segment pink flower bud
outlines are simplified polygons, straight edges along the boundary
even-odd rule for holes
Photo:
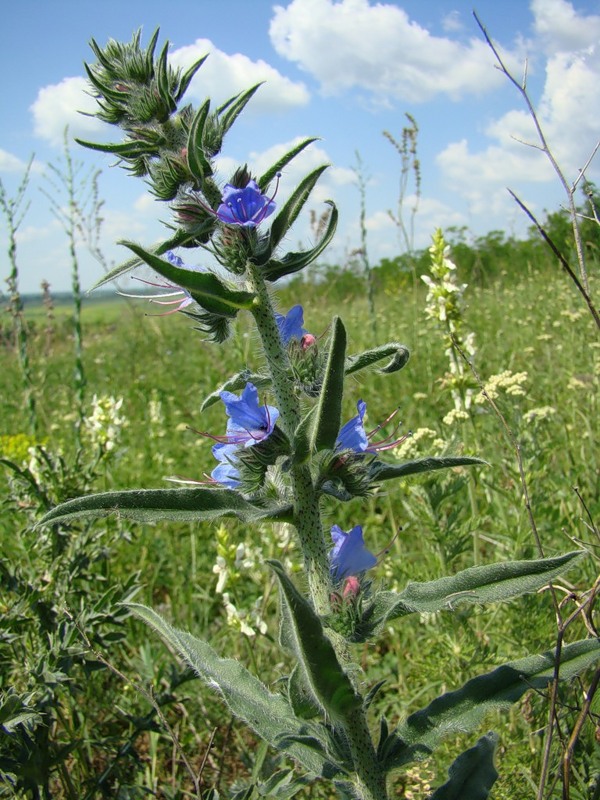
[[[309,333],[302,335],[301,344],[302,350],[305,351],[316,343],[316,337]]]
[[[360,592],[360,584],[359,579],[355,576],[350,576],[345,580],[343,588],[343,598],[346,600],[351,600],[358,596]]]

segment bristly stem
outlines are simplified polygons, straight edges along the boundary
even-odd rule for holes
[[[329,563],[319,504],[319,495],[314,486],[309,468],[304,465],[293,464],[290,473],[293,494],[295,523],[303,553],[311,600],[317,613],[322,616],[331,613]],[[281,425],[289,440],[293,441],[294,433],[300,421],[298,402],[291,377],[289,360],[275,320],[274,311],[264,279],[259,268],[250,263],[248,269],[251,286],[257,297],[252,311],[261,339],[271,374],[274,394],[280,413]],[[344,727],[344,734],[349,744],[356,772],[356,791],[361,800],[387,800],[385,775],[379,766],[364,710],[359,707]],[[331,635],[331,641],[341,662],[347,661],[345,644],[339,637]]]
[[[293,464],[290,473],[294,502],[295,523],[300,540],[305,561],[310,593],[316,612],[322,615],[330,612],[330,584],[328,558],[320,512],[318,494],[313,484],[310,470],[305,465]],[[290,373],[290,364],[275,319],[274,311],[263,276],[255,265],[249,264],[250,281],[257,298],[252,311],[261,339],[271,374],[274,393],[280,413],[281,427],[291,442],[300,420],[298,403]]]

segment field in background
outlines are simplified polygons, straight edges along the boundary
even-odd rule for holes
[[[396,588],[479,563],[538,556],[521,494],[516,457],[500,423],[485,402],[475,404],[469,421],[446,424],[443,419],[454,406],[444,380],[449,365],[440,334],[424,315],[425,289],[417,275],[388,266],[374,273],[377,342],[362,277],[332,268],[317,282],[295,280],[280,293],[280,311],[302,301],[306,328],[317,336],[325,335],[334,313],[341,315],[349,332],[349,353],[386,341],[398,341],[410,347],[411,359],[403,370],[388,377],[374,372],[347,383],[345,419],[351,418],[360,397],[368,402],[368,427],[373,427],[398,406],[404,431],[415,434],[395,457],[446,453],[480,455],[490,466],[413,479],[368,499],[348,503],[331,523],[363,525],[370,550],[390,549],[372,575],[374,581]],[[557,268],[544,257],[516,270],[510,262],[496,263],[493,275],[469,270],[465,326],[475,332],[477,368],[483,380],[508,371],[519,379],[500,386],[497,404],[520,441],[536,524],[547,556],[597,545],[589,530],[587,513],[599,520],[600,475],[597,446],[599,413],[600,345],[582,302]],[[254,336],[242,318],[226,346],[205,344],[185,316],[152,317],[156,307],[104,299],[83,306],[83,335],[87,399],[104,394],[123,399],[120,411],[126,422],[109,468],[99,475],[93,489],[165,486],[164,477],[176,475],[199,480],[212,470],[211,442],[197,431],[222,432],[225,417],[220,403],[200,414],[202,400],[241,365],[259,366]],[[99,537],[112,530],[109,552],[98,563],[98,580],[107,588],[139,571],[139,598],[211,642],[223,654],[236,655],[274,686],[285,665],[273,662],[270,640],[276,631],[276,593],[261,597],[254,579],[265,557],[295,554],[283,531],[265,525],[248,530],[239,524],[126,526],[111,520],[92,526]],[[409,617],[393,625],[377,647],[360,654],[372,678],[387,681],[373,708],[396,719],[474,674],[511,659],[553,648],[556,635],[554,614],[548,593],[485,609],[429,618]],[[125,640],[105,643],[101,654],[131,680],[152,682],[156,692],[174,692],[164,710],[189,756],[197,764],[208,751],[210,732],[217,729],[205,770],[207,785],[222,771],[224,784],[247,770],[249,761],[231,762],[231,752],[254,750],[250,735],[232,721],[208,692],[185,704],[179,700],[200,690],[173,680],[170,656],[141,623],[127,620]],[[36,440],[68,461],[74,459],[73,360],[68,308],[57,307],[51,322],[40,307],[26,308],[30,360],[41,427]],[[78,695],[89,759],[87,780],[107,767],[149,706],[126,681],[100,670],[89,674]],[[501,732],[495,800],[531,797],[539,769],[546,704],[533,693],[509,715],[486,720],[484,731],[493,727]],[[185,771],[164,729],[156,723],[134,737],[135,757],[120,755],[121,783],[155,789],[160,797],[184,797]],[[8,317],[0,357],[0,433],[6,457],[17,458],[18,435],[28,434],[18,361],[8,342]],[[230,603],[246,608],[257,602],[270,630],[250,640],[229,624],[213,567],[224,541],[230,547],[245,542],[249,555],[230,589]],[[0,555],[10,562],[33,562],[38,539],[22,535],[22,510],[7,502],[0,515]],[[397,784],[425,798],[427,784],[438,785],[445,777],[437,768],[469,745],[464,736],[451,738],[438,763],[425,762]],[[562,583],[575,591],[593,585],[597,565],[590,557]],[[578,756],[583,787],[597,760],[591,741],[583,740]],[[578,689],[565,689],[564,714]],[[103,693],[120,711],[102,704]],[[75,717],[64,720],[65,738]],[[395,688],[407,705],[398,706]],[[572,638],[586,635],[582,625]]]

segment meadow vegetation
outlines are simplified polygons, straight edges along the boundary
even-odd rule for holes
[[[199,410],[208,386],[218,385],[242,363],[258,367],[254,335],[241,316],[229,348],[219,348],[190,333],[191,322],[182,314],[164,318],[145,315],[152,307],[115,300],[82,309],[86,395],[80,447],[74,434],[74,354],[69,314],[57,314],[49,324],[37,308],[24,315],[39,425],[33,433],[23,404],[22,376],[13,344],[10,315],[3,316],[0,447],[5,466],[0,528],[2,743],[0,751],[0,797],[189,797],[194,788],[183,756],[200,776],[200,787],[224,786],[272,766],[271,755],[207,691],[189,690],[196,678],[117,603],[134,596],[238,658],[266,682],[274,686],[286,669],[272,643],[277,592],[265,587],[264,559],[276,556],[297,571],[301,565],[285,525],[246,527],[238,523],[136,525],[117,518],[71,526],[60,534],[31,527],[44,510],[78,494],[118,487],[161,487],[170,475],[201,480],[215,465],[199,431],[218,430],[220,409]],[[496,402],[519,443],[537,529],[546,557],[582,547],[591,554],[558,583],[566,617],[594,584],[597,570],[600,473],[597,453],[600,346],[589,314],[536,233],[519,242],[498,231],[469,243],[466,231],[449,231],[459,282],[468,283],[462,320],[477,340],[476,368],[483,382],[495,386]],[[379,264],[372,272],[377,325],[387,339],[405,343],[413,354],[406,368],[391,378],[374,374],[355,383],[348,395],[368,400],[370,420],[382,419],[396,406],[408,437],[400,454],[463,453],[484,457],[490,466],[408,478],[399,489],[346,503],[335,518],[343,528],[359,510],[374,553],[389,548],[371,579],[391,588],[457,571],[473,564],[538,556],[523,498],[515,450],[487,401],[474,401],[467,419],[444,420],[453,407],[444,342],[437,326],[424,313],[426,287],[418,277],[430,268],[426,251]],[[556,640],[556,617],[548,591],[487,608],[413,617],[410,625],[393,626],[384,643],[364,647],[359,659],[373,681],[386,679],[386,690],[374,700],[373,720],[384,712],[397,719],[485,668],[550,648]],[[300,296],[308,312],[304,323],[317,337],[326,331],[332,312],[342,309],[355,351],[375,345],[364,275],[354,268],[326,264],[283,287],[278,304],[285,310]],[[495,799],[534,797],[548,724],[548,697],[533,690],[502,720]],[[570,790],[572,799],[600,797],[600,760],[595,740],[600,711],[595,700],[576,743]],[[547,797],[561,797],[560,761],[583,702],[589,675],[560,688]],[[396,779],[407,797],[423,797],[445,778],[443,765],[465,747],[464,736],[451,737],[439,755]],[[590,226],[585,238],[595,268],[598,228]],[[586,636],[585,624],[578,620],[566,638]],[[560,230],[564,212],[555,212],[546,222]],[[98,398],[114,398],[112,407],[98,411]],[[18,793],[6,775],[17,775],[23,788]],[[306,796],[328,796],[313,786]],[[491,715],[483,729],[499,727]]]

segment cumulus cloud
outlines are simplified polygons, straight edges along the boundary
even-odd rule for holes
[[[171,64],[186,69],[203,56],[209,53],[209,57],[196,74],[189,88],[186,96],[197,101],[202,101],[209,95],[217,104],[261,81],[264,83],[248,106],[248,111],[257,113],[289,110],[289,108],[306,105],[309,100],[309,93],[304,84],[295,82],[280,74],[277,70],[262,59],[255,61],[240,53],[228,54],[220,50],[208,39],[197,39],[194,43],[172,51],[169,56]]]
[[[0,173],[24,173],[27,168],[28,164],[18,157],[11,153],[0,148]],[[33,161],[31,165],[31,172],[41,172],[43,168],[37,161]]]
[[[411,102],[425,102],[438,95],[446,95],[456,100],[466,94],[481,94],[500,83],[501,77],[492,67],[492,57],[488,48],[481,38],[472,38],[466,43],[432,35],[428,30],[412,20],[402,8],[388,3],[370,4],[369,0],[294,0],[286,7],[276,6],[270,25],[270,36],[273,46],[280,55],[296,63],[318,81],[324,94],[331,95],[355,88],[366,90],[382,103],[400,99]]]
[[[595,45],[600,37],[600,15],[585,15],[577,13],[572,4],[566,0],[532,0],[531,9],[534,16],[534,29],[547,53],[551,54],[559,52],[580,50]]]
[[[569,182],[573,182],[586,164],[598,141],[598,119],[600,115],[600,47],[588,44],[587,25],[592,30],[598,24],[594,37],[600,36],[600,18],[577,15],[566,0],[532,0],[536,31],[547,43],[552,41],[551,53],[546,58],[543,87],[537,107],[537,116],[549,147]],[[485,131],[490,143],[475,152],[465,139],[451,143],[437,156],[437,162],[449,184],[470,201],[472,211],[480,213],[491,206],[500,211],[507,202],[506,186],[518,190],[525,182],[538,183],[556,181],[556,176],[549,161],[539,149],[541,144],[530,114],[525,108],[515,108],[490,122]],[[592,162],[586,174],[594,180],[600,173],[599,166]],[[551,8],[557,12],[555,19],[550,12]],[[575,50],[563,50],[568,46],[575,46]]]
[[[70,135],[86,138],[96,134],[107,128],[94,117],[84,115],[96,111],[96,102],[89,94],[87,81],[82,77],[66,77],[59,83],[46,86],[40,89],[35,100],[30,109],[33,115],[35,135],[55,146],[62,146],[65,129],[68,125]]]

